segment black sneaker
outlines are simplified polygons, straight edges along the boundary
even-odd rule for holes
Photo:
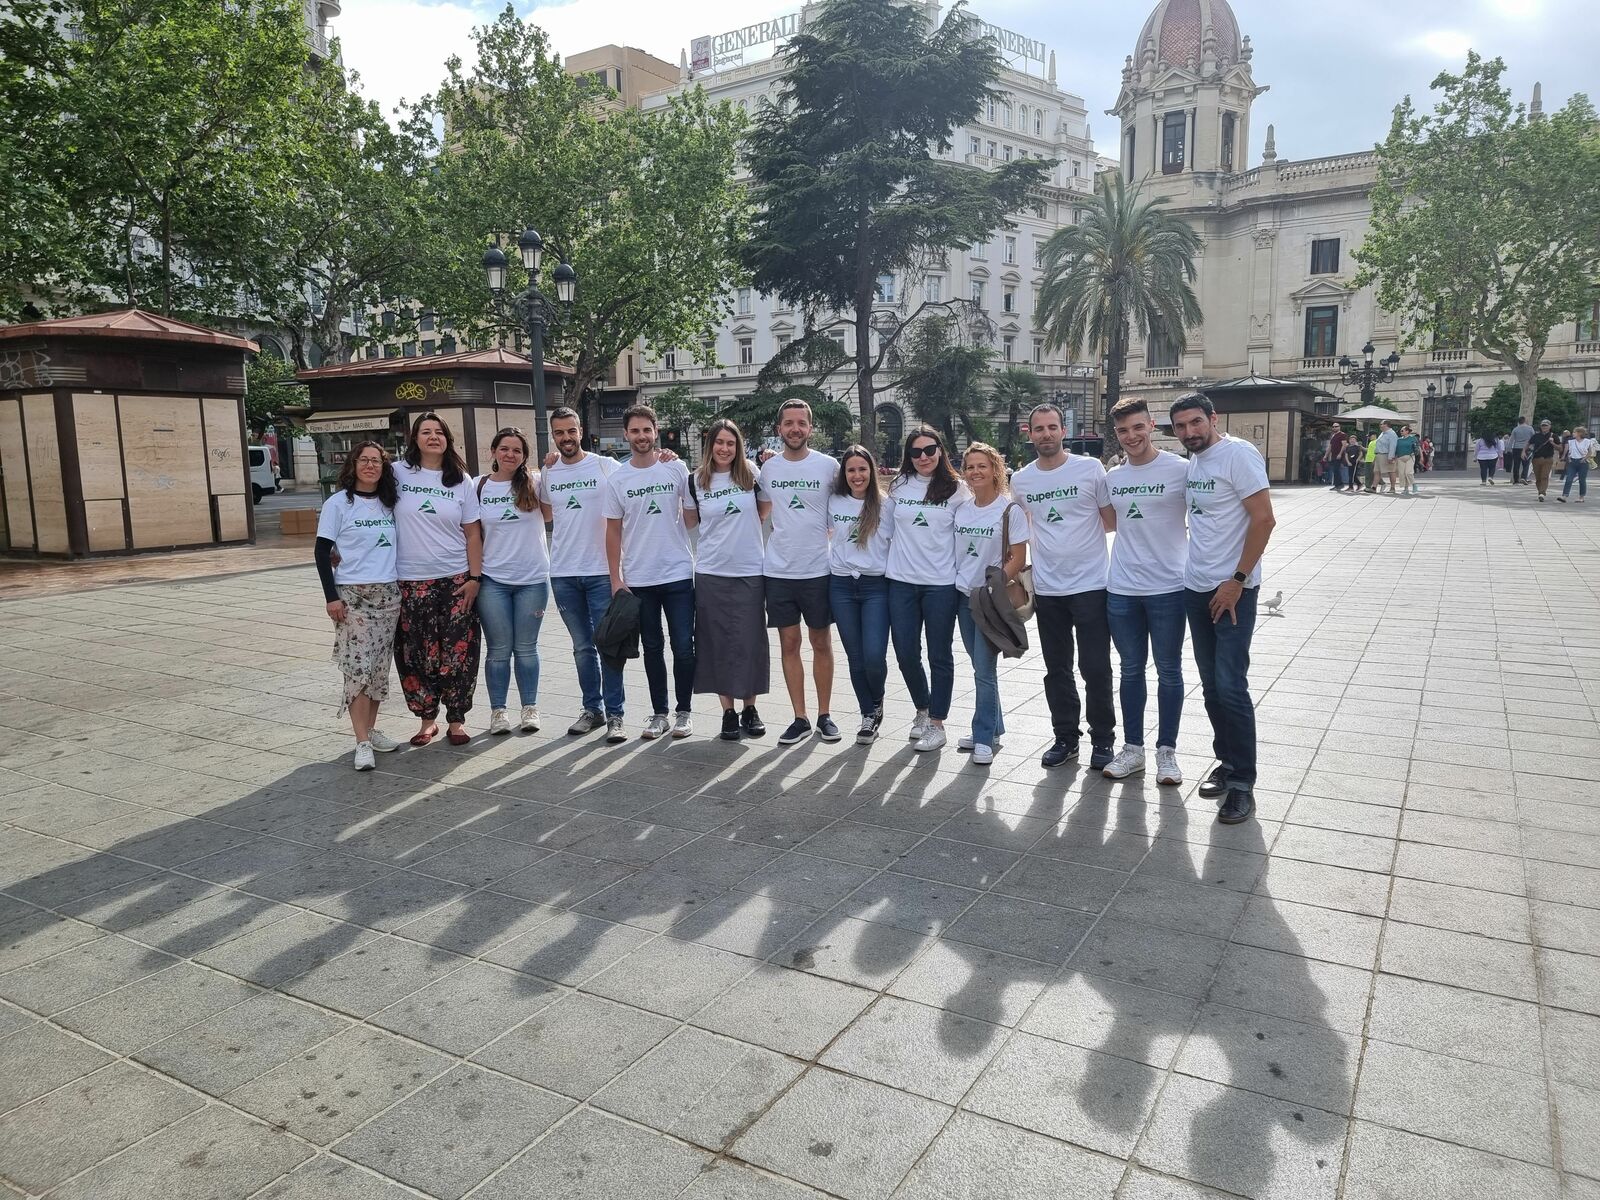
[[[741,716],[741,723],[745,737],[750,738],[760,738],[765,736],[766,728],[754,706],[746,706],[743,710]]]
[[[1067,762],[1076,760],[1078,756],[1078,746],[1076,742],[1071,743],[1058,739],[1050,748],[1046,750],[1041,759],[1041,766],[1051,768]]]
[[[1212,798],[1224,795],[1228,789],[1228,776],[1226,768],[1219,764],[1207,775],[1198,788],[1198,794],[1203,797]]]
[[[1092,770],[1099,770],[1109,765],[1115,757],[1115,746],[1093,746],[1089,765]]]
[[[829,714],[823,712],[819,716],[816,726],[818,734],[822,741],[831,743],[840,741],[842,736],[837,726]]]
[[[732,709],[723,711],[721,735],[722,740],[737,741],[741,739],[741,729],[739,715]]]
[[[1255,809],[1252,793],[1241,789],[1232,789],[1227,792],[1226,797],[1219,810],[1217,819],[1219,823],[1230,825],[1242,823],[1250,818]]]
[[[778,739],[778,744],[786,746],[796,744],[810,737],[813,731],[810,721],[803,717],[797,717]]]

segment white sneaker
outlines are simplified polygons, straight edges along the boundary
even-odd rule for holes
[[[937,750],[943,747],[947,741],[946,735],[943,728],[930,722],[922,734],[914,744],[913,749],[918,752],[925,752]]]
[[[537,732],[542,725],[538,708],[534,705],[524,705],[522,708],[520,726],[524,732]]]
[[[373,750],[382,753],[394,752],[400,748],[401,743],[390,738],[374,728],[369,731],[369,736],[367,740]]]
[[[981,766],[988,766],[993,762],[994,752],[990,746],[982,744],[975,744],[971,752],[971,764]]]
[[[927,710],[918,709],[909,732],[909,741],[919,741],[932,725]]]
[[[671,736],[675,739],[688,738],[692,733],[692,715],[687,712],[677,712],[675,716],[671,732]]]
[[[668,733],[670,726],[669,720],[666,714],[656,714],[651,716],[642,730],[641,737],[645,740],[653,740]]]
[[[511,727],[506,709],[498,708],[492,711],[488,732],[492,735],[508,735],[511,731]]]
[[[1161,785],[1179,785],[1184,781],[1176,758],[1175,748],[1167,746],[1158,746],[1156,754],[1157,768],[1157,782]]]
[[[619,744],[627,740],[623,719],[619,717],[608,717],[606,721],[607,736],[606,741],[610,744]]]
[[[968,735],[964,735],[958,739],[957,747],[960,752],[971,752],[976,749],[976,745],[972,736]],[[990,749],[992,750],[1001,748],[1003,743],[997,738],[991,744]]]
[[[1145,752],[1142,746],[1124,744],[1121,750],[1103,769],[1103,776],[1113,779],[1122,779],[1145,770]]]
[[[374,748],[370,742],[359,742],[355,747],[353,759],[353,766],[356,771],[369,771],[375,769]]]

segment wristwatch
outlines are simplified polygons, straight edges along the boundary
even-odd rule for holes
[[[482,576],[478,574],[469,574],[465,577],[468,582],[482,582]]]
[[[1247,572],[1241,571],[1235,571],[1232,576],[1232,580],[1237,583],[1242,585],[1246,583],[1249,577]]]

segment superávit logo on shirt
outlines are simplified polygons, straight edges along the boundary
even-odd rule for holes
[[[859,543],[859,516],[840,513],[832,513],[831,518],[834,523],[848,526],[848,532],[846,540],[851,543]]]

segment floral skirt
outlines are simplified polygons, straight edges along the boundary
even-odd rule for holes
[[[340,598],[346,605],[346,619],[337,625],[333,659],[345,676],[340,716],[356,698],[367,697],[380,703],[387,697],[393,648],[401,603],[399,585],[392,583],[347,584],[338,588]]]
[[[479,669],[481,642],[479,619],[475,606],[455,592],[467,579],[464,574],[427,581],[400,581],[400,615],[394,655],[407,705],[413,714],[427,721],[437,717],[442,706],[448,722],[460,722],[471,708]]]

